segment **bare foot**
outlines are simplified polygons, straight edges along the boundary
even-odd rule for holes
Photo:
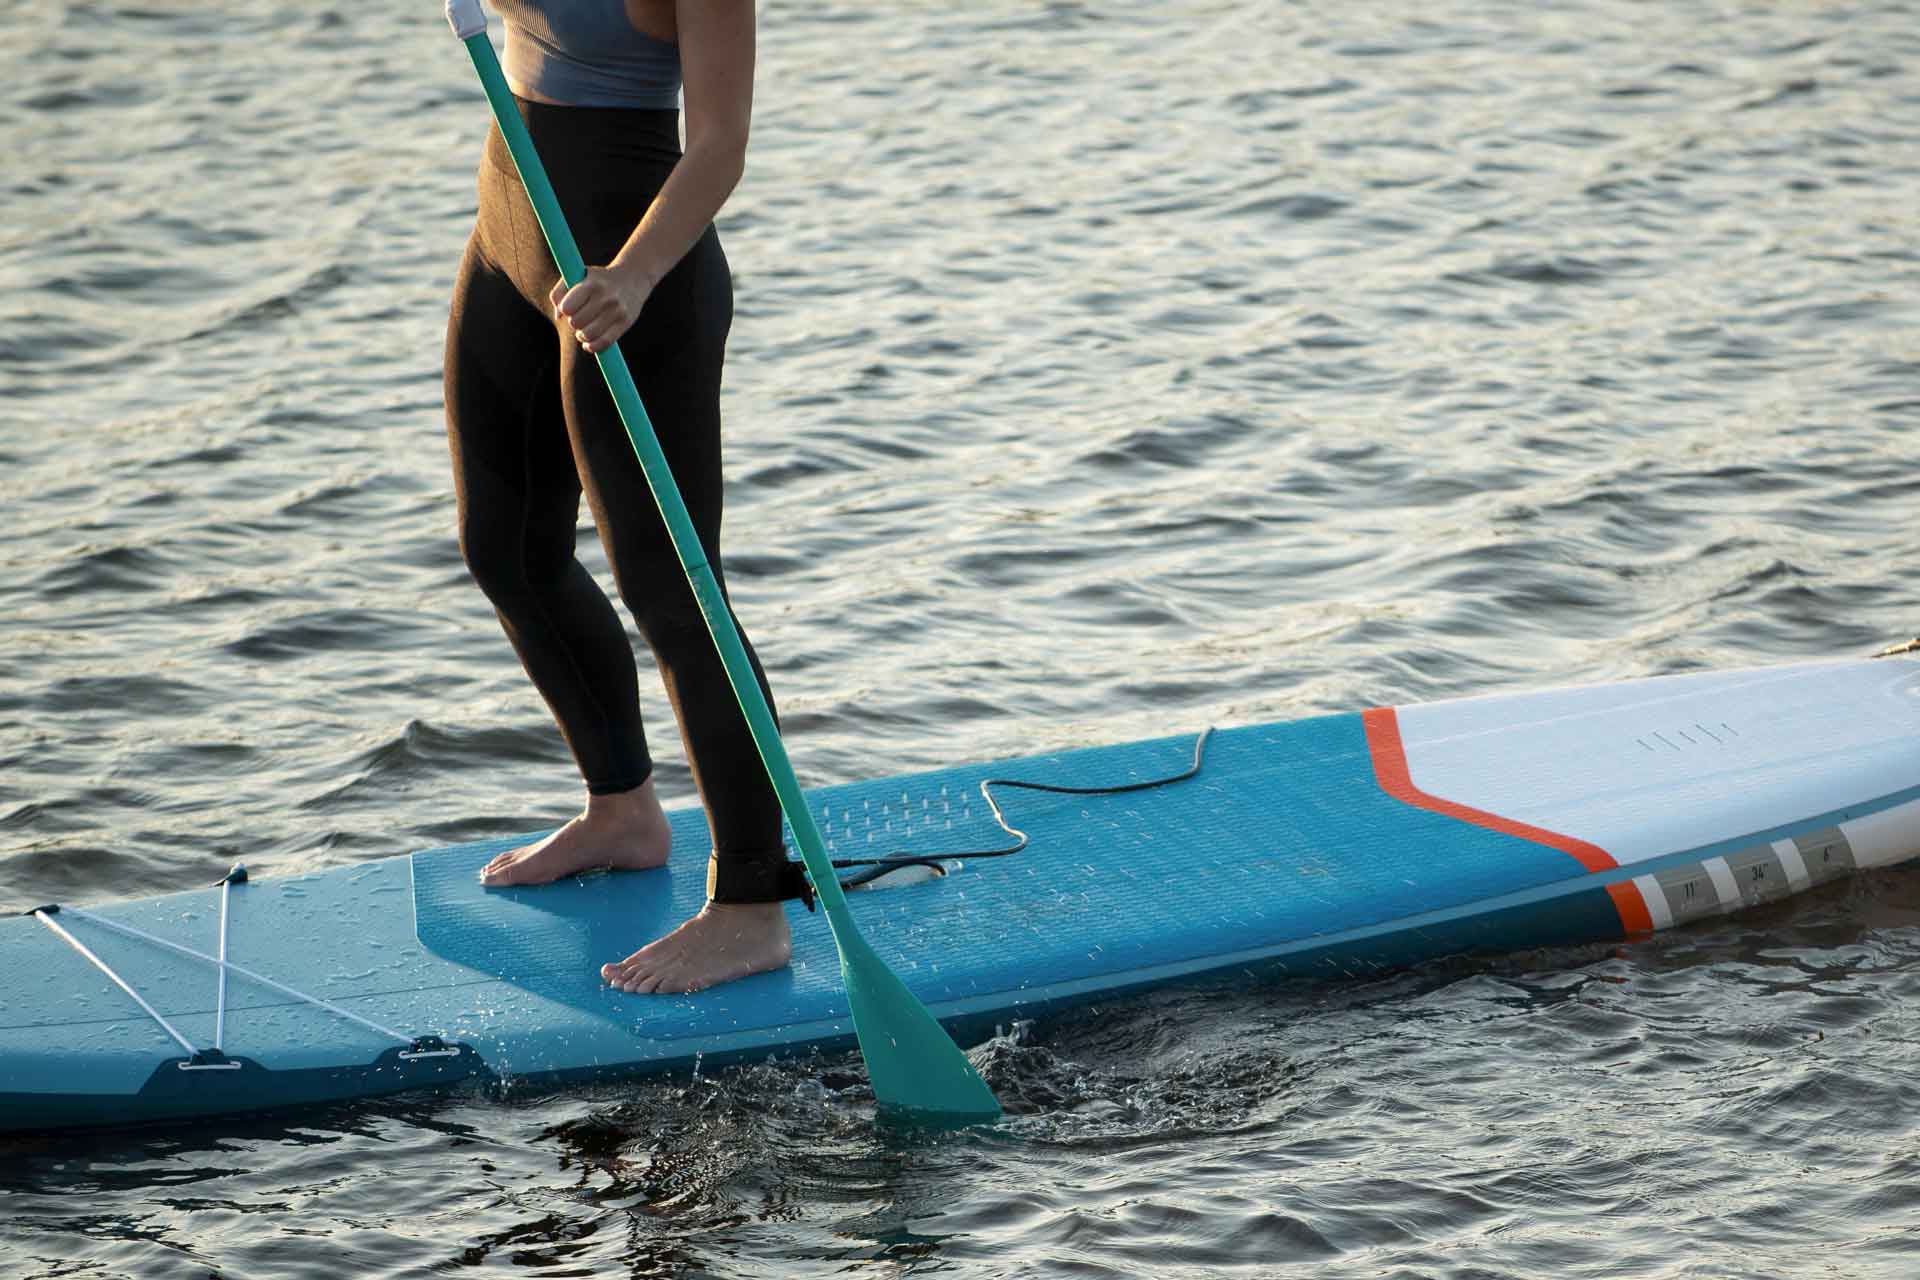
[[[788,965],[791,955],[791,935],[782,903],[719,904],[709,901],[699,913],[672,932],[617,963],[604,965],[600,975],[618,990],[636,993],[686,993]]]
[[[644,870],[664,866],[671,851],[672,831],[650,779],[637,788],[613,795],[589,795],[586,811],[543,840],[499,854],[479,873],[482,884],[492,887],[543,884],[590,869]]]

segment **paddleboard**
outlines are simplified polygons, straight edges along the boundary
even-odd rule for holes
[[[891,872],[849,898],[862,935],[963,1044],[1017,1018],[1171,982],[1217,977],[1360,975],[1449,955],[1623,939],[1790,895],[1846,874],[1920,857],[1920,658],[1900,656],[1679,675],[1410,705],[1196,733],[821,788],[806,796],[836,859],[917,856],[944,874]],[[526,836],[433,849],[309,875],[241,880],[197,891],[88,907],[57,903],[0,924],[0,1133],[177,1120],[488,1081],[541,1084],[678,1071],[854,1043],[838,965],[826,924],[792,903],[793,966],[688,996],[634,996],[606,988],[597,970],[696,911],[704,897],[705,821],[692,809],[672,814],[679,861],[663,871],[590,875],[539,888],[484,889],[478,869]],[[1027,837],[1018,853],[974,859],[957,854],[1011,847],[1010,829]]]

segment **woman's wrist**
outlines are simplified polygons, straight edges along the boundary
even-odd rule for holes
[[[664,273],[650,267],[644,260],[637,257],[629,258],[622,254],[615,257],[608,265],[607,269],[621,276],[628,284],[639,287],[645,293],[651,293]]]

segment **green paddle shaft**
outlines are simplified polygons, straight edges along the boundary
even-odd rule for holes
[[[595,355],[673,542],[835,937],[856,1030],[879,1103],[904,1111],[969,1120],[993,1120],[1000,1112],[992,1093],[935,1019],[861,938],[732,617],[695,530],[617,343]],[[467,48],[564,282],[570,288],[585,278],[586,268],[488,39],[478,0],[447,0],[448,19]]]

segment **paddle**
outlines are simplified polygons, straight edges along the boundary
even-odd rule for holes
[[[995,1097],[947,1033],[859,934],[766,702],[619,347],[613,344],[596,357],[702,612],[761,757],[795,837],[837,946],[858,1043],[866,1060],[875,1095],[882,1107],[932,1120],[991,1121],[1001,1113]],[[584,264],[486,34],[486,18],[478,0],[446,0],[447,19],[468,50],[560,272],[569,289],[586,277]]]

